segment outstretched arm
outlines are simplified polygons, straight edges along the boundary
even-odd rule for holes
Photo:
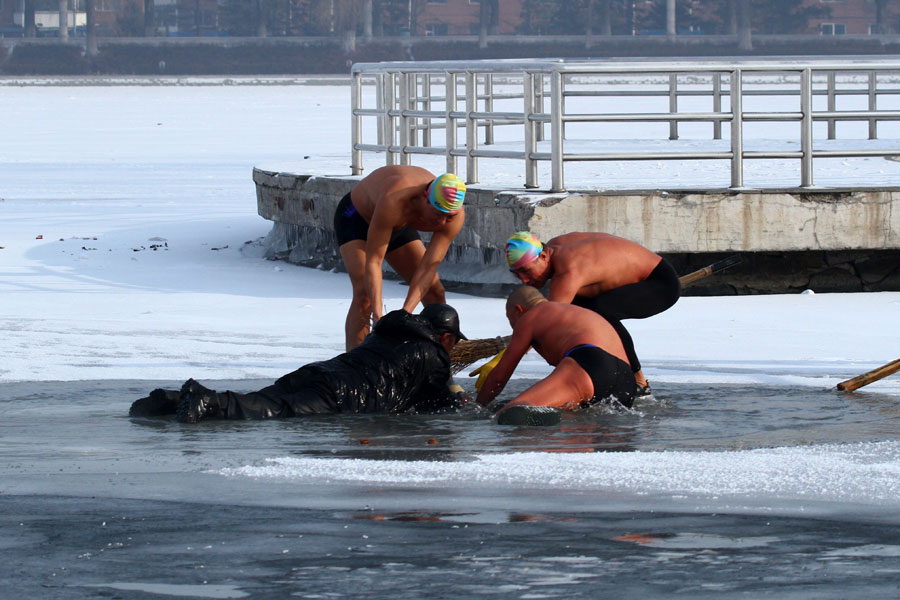
[[[571,272],[562,272],[554,275],[550,283],[550,287],[548,296],[548,300],[562,303],[571,304],[581,287],[581,282]]]
[[[489,373],[477,396],[476,401],[483,406],[488,405],[504,388],[521,359],[531,346],[531,329],[520,321],[513,333],[510,343],[496,367]]]
[[[446,227],[433,233],[423,258],[417,266],[409,284],[409,290],[403,306],[406,311],[412,313],[431,287],[437,273],[438,267],[446,255],[450,245],[462,228],[465,217],[464,211],[460,210],[452,220],[447,223]]]
[[[382,297],[382,268],[384,259],[393,229],[392,224],[385,216],[388,212],[376,209],[367,234],[364,280],[365,290],[371,304],[373,320],[377,322],[381,318],[383,310]]]

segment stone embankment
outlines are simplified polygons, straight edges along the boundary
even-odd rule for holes
[[[810,289],[816,292],[900,290],[900,188],[811,191],[788,190],[603,192],[588,190],[551,194],[491,189],[483,186],[468,186],[466,226],[454,242],[440,270],[442,279],[458,288],[499,295],[516,282],[507,270],[502,250],[510,233],[528,229],[544,240],[569,231],[604,231],[634,240],[666,256],[683,275],[733,253],[741,253],[742,264],[693,285],[685,291],[689,294],[746,294],[798,292]],[[335,204],[359,179],[352,177],[324,177],[268,171],[254,169],[259,214],[275,223],[266,241],[269,256],[304,265],[341,268],[332,226]]]

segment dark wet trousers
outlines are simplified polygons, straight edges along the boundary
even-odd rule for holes
[[[317,377],[307,370],[301,368],[280,378],[273,384],[255,392],[245,393],[238,393],[231,391],[216,393],[216,399],[222,416],[227,419],[244,419],[253,420],[275,418],[288,418],[309,415],[336,413],[342,410],[333,398],[333,394],[322,388],[322,382],[316,381]]]
[[[645,280],[619,287],[594,297],[576,296],[572,304],[590,309],[607,319],[619,335],[633,372],[640,371],[641,365],[635,351],[633,341],[627,329],[622,325],[621,320],[628,319],[642,319],[661,313],[676,303],[681,294],[681,285],[676,271],[664,257]]]

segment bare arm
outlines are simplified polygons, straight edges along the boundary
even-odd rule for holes
[[[510,343],[497,366],[490,372],[477,396],[476,400],[480,405],[485,406],[491,402],[504,388],[521,359],[531,346],[531,327],[520,321],[513,333]]]
[[[581,282],[570,272],[563,272],[554,275],[551,280],[548,298],[551,301],[571,304],[581,287]]]
[[[380,211],[376,207],[369,229],[367,237],[364,282],[366,293],[370,301],[375,322],[382,317],[382,266],[392,232],[392,225],[384,216],[387,211]]]
[[[431,287],[440,264],[444,258],[451,243],[463,226],[465,215],[461,210],[454,219],[448,223],[445,229],[434,232],[421,261],[417,266],[409,285],[409,290],[403,306],[404,310],[411,313]]]

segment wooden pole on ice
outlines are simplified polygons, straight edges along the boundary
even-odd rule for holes
[[[900,358],[880,367],[848,380],[842,382],[837,385],[837,389],[843,391],[852,391],[888,376],[900,370]]]

